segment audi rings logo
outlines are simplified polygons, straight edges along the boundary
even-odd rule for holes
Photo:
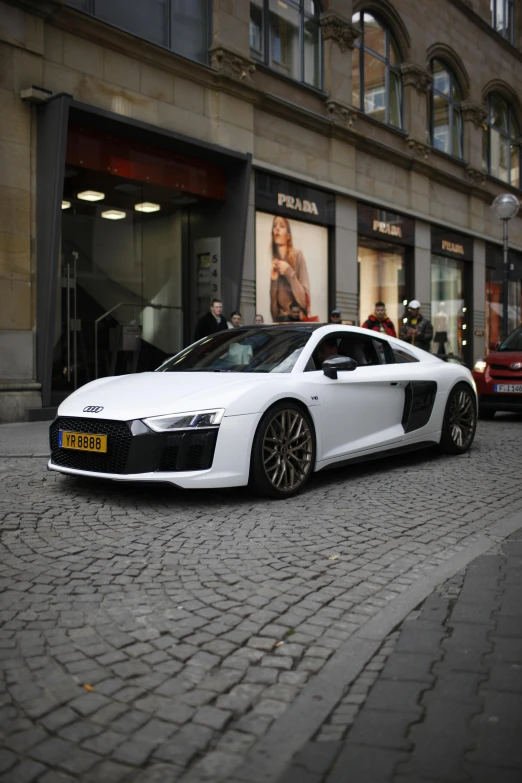
[[[103,406],[86,406],[83,410],[83,412],[90,413],[99,413],[104,409]]]
[[[515,362],[510,365],[510,369],[515,370],[513,371],[520,370],[522,367],[522,363],[518,362]]]

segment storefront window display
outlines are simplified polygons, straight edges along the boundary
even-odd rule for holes
[[[256,178],[256,310],[264,316],[265,322],[287,322],[295,320],[327,322],[328,304],[329,256],[329,227],[334,221],[333,196],[284,180],[259,173]]]
[[[412,296],[412,269],[411,258],[414,239],[414,221],[400,215],[366,205],[360,204],[358,210],[359,324],[364,323],[370,314],[374,312],[376,301],[385,302],[387,314],[392,321],[398,334],[400,321],[404,311],[404,305]]]
[[[473,243],[471,238],[446,232],[432,226],[431,291],[431,318],[434,329],[434,337],[431,350],[437,354],[455,354],[466,360],[470,354],[472,338],[471,326],[470,291],[471,264],[466,262],[472,261]]]
[[[490,244],[486,246],[486,346],[487,351],[493,350],[497,342],[503,339],[502,329],[503,319],[503,259],[502,248]],[[522,255],[510,250],[508,258],[509,269],[508,294],[508,332],[510,332],[522,323]]]

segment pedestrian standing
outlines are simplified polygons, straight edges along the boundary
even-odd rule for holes
[[[400,338],[410,344],[429,352],[431,343],[433,336],[433,327],[431,322],[420,313],[421,303],[417,300],[412,300],[407,307],[407,313],[403,319],[403,323],[400,332]]]
[[[334,309],[330,312],[329,323],[336,324],[342,324],[342,322],[341,313],[339,309]]]
[[[235,311],[231,314],[229,322],[227,320],[227,328],[232,329],[237,328],[241,326],[241,314],[239,311]]]
[[[253,324],[256,325],[260,325],[264,324],[264,318],[262,314],[256,314],[254,317]]]
[[[195,332],[195,340],[198,340],[202,338],[227,329],[227,320],[222,316],[223,304],[221,300],[216,298],[212,300],[209,311],[200,318],[197,324]]]
[[[369,329],[395,337],[397,336],[394,324],[393,323],[386,313],[386,307],[383,301],[378,301],[375,305],[375,310],[362,325],[363,328]]]

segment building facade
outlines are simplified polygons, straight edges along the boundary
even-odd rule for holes
[[[239,308],[246,324],[260,311],[266,322],[286,320],[292,303],[298,303],[302,319],[324,321],[333,307],[340,308],[344,322],[360,324],[382,299],[398,327],[407,302],[416,297],[435,326],[433,353],[458,353],[470,365],[502,336],[502,225],[489,208],[496,194],[520,192],[522,105],[518,89],[522,75],[522,12],[512,0],[444,0],[434,5],[425,0],[195,0],[0,0],[0,421],[20,420],[54,406],[75,388],[98,376],[152,369],[192,340],[196,322],[214,296],[223,298],[226,315]],[[521,319],[522,221],[518,216],[509,222],[509,323],[513,328]]]

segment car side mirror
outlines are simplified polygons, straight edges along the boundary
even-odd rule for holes
[[[500,341],[495,341],[497,342],[490,342],[489,345],[489,349],[493,351],[497,351],[500,346]]]
[[[325,376],[333,380],[337,380],[338,376],[338,371],[354,371],[357,367],[359,363],[350,357],[340,356],[335,356],[323,361],[322,368]]]

